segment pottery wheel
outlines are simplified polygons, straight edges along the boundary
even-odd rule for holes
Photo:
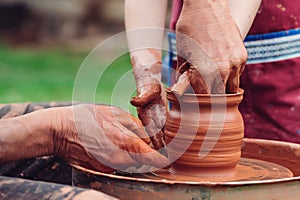
[[[270,180],[293,177],[293,173],[288,169],[280,165],[265,161],[247,158],[241,158],[240,162],[237,165],[233,173],[229,175],[217,176],[213,176],[209,174],[206,176],[197,177],[195,176],[189,176],[178,174],[171,173],[168,169],[153,170],[153,173],[144,174],[144,176],[151,179],[155,179],[159,180],[163,179],[181,181],[195,181],[199,182],[204,181],[222,182],[235,181],[233,182],[242,181],[253,181],[266,180]]]

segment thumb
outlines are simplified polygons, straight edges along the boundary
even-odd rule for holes
[[[172,86],[171,91],[176,95],[182,96],[188,89],[190,85],[189,76],[188,78],[188,73],[189,71],[188,70],[186,71],[180,76],[179,77],[176,83]]]
[[[210,83],[214,80],[212,77],[208,76],[205,77],[200,74],[199,70],[193,66],[191,66],[189,70],[189,78],[191,86],[193,89],[195,94],[206,94],[210,93],[210,89],[212,84]]]
[[[144,86],[143,85],[142,91],[140,94],[132,98],[130,102],[133,106],[140,107],[146,105],[151,102],[159,96],[161,92],[161,85],[159,84],[148,84]]]
[[[177,82],[172,86],[171,90],[175,95],[182,96],[188,89],[190,85],[188,70],[190,66],[186,60],[180,56],[177,57],[178,60],[176,69],[177,73],[176,76]]]

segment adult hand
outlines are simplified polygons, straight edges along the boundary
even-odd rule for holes
[[[178,65],[177,70],[182,77],[178,77],[178,84],[175,84],[172,90],[180,95],[187,90],[187,81],[189,81],[195,93],[237,93],[239,86],[239,78],[244,69],[247,57],[247,53],[241,36],[239,30],[231,16],[227,0],[205,1],[207,0],[185,0],[183,6],[182,11],[176,26],[177,32]]]
[[[142,126],[137,124],[133,117],[128,113],[116,107],[96,105],[79,105],[72,107],[56,108],[50,118],[53,119],[52,123],[55,128],[53,132],[54,154],[65,159],[70,163],[107,173],[132,167],[139,167],[143,165],[149,165],[157,167],[163,167],[168,165],[168,159],[149,147],[148,143],[150,142]]]
[[[161,76],[161,57],[158,52],[154,50],[149,49],[140,54],[137,53],[131,58],[135,80],[136,80],[137,90],[137,96],[133,97],[131,101],[132,105],[137,107],[138,115],[144,126],[148,134],[155,149],[160,149],[165,146],[163,139],[162,129],[164,125],[166,117],[166,101],[164,88],[160,82]],[[143,63],[142,64],[142,60],[147,62]]]

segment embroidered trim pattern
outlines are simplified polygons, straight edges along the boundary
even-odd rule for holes
[[[299,29],[295,29],[284,31],[276,32],[265,34],[251,35],[247,36],[244,42],[246,49],[247,47],[248,57],[247,64],[253,64],[260,63],[271,62],[289,59],[293,58],[300,57],[300,27]],[[169,33],[169,39],[170,57],[173,61],[177,61],[176,38],[175,33]]]
[[[300,56],[300,29],[293,29],[295,30],[284,31],[271,33],[267,34],[252,35],[248,35],[244,43],[248,53],[248,57],[247,64],[253,64],[260,63],[271,62],[295,58]]]

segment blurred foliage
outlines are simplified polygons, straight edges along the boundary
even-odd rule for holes
[[[1,103],[10,102],[39,101],[37,102],[46,101],[51,101],[55,100],[60,101],[71,100],[71,95],[73,83],[76,72],[85,56],[84,54],[72,53],[56,49],[40,49],[30,48],[19,49],[11,48],[1,45],[0,48],[0,99]]]
[[[77,71],[87,54],[88,53],[80,53],[64,49],[56,48],[38,49],[40,48],[11,48],[4,45],[0,45],[0,103],[27,102],[70,101],[72,100],[72,94],[73,86]],[[131,67],[128,53],[115,60],[110,66],[106,68],[105,72],[101,78],[101,85],[97,87],[96,101],[110,104],[112,92],[117,82],[123,74],[130,71]],[[100,64],[99,62],[99,67],[105,67]]]

